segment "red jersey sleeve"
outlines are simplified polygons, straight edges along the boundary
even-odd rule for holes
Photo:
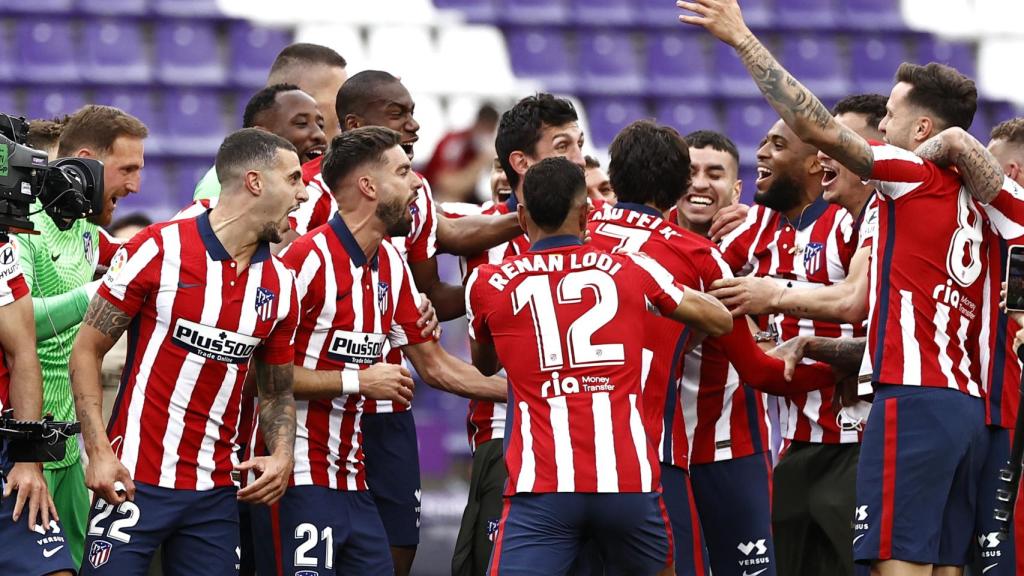
[[[257,352],[257,357],[266,364],[275,365],[291,364],[295,361],[294,338],[297,325],[299,308],[294,276],[288,271],[287,291],[282,284],[279,306],[288,305],[286,310],[278,310],[279,317],[273,329],[264,341]]]
[[[675,282],[671,274],[653,259],[641,253],[629,253],[625,254],[635,266],[636,272],[639,277],[637,285],[641,287],[646,298],[665,316],[670,316],[678,307],[683,300],[684,294],[684,288]]]
[[[120,247],[124,244],[123,240],[116,239],[106,232],[103,228],[99,228],[99,244],[98,265],[109,267],[114,255]]]
[[[394,301],[394,314],[392,326],[388,336],[391,346],[396,348],[401,346],[418,344],[429,341],[430,337],[423,337],[417,323],[420,316],[419,307],[420,300],[418,290],[413,282],[411,272],[406,262],[398,255],[397,251],[391,250],[389,255],[395,259],[401,272],[399,285],[396,289],[398,293],[393,295]]]
[[[923,185],[934,177],[934,172],[939,169],[936,165],[924,160],[912,152],[890,145],[875,141],[869,141],[874,158],[870,179],[879,193],[895,200],[916,190],[922,189]]]
[[[152,226],[140,232],[116,252],[112,259],[97,293],[129,316],[136,316],[146,299],[159,287],[162,246],[160,242],[160,228]]]
[[[17,251],[17,245],[13,242],[0,244],[0,307],[9,304],[29,293],[29,288],[22,272]]]
[[[324,224],[330,219],[332,214],[338,209],[331,191],[324,182],[321,175],[317,174],[306,186],[309,199],[301,204],[298,209],[289,216],[289,225],[296,233],[302,236]]]
[[[749,210],[745,219],[737,228],[721,239],[720,248],[724,261],[733,273],[737,273],[747,266],[752,258],[751,251],[759,233],[761,216],[765,209],[760,206],[755,206]]]
[[[407,253],[408,262],[421,262],[432,258],[436,253],[437,215],[430,186],[426,179],[422,179],[423,185],[419,191],[414,206],[416,211],[413,221],[413,226],[406,239]]]
[[[468,324],[468,331],[470,338],[482,343],[492,343],[490,331],[487,325],[488,302],[492,289],[485,280],[481,280],[481,270],[485,276],[491,266],[485,265],[475,268],[471,273],[465,286],[466,313]]]
[[[1008,177],[1004,177],[1003,187],[989,205],[983,205],[984,209],[997,233],[1006,240],[1017,240],[1024,236],[1024,189]]]

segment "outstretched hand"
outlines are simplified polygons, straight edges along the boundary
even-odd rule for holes
[[[693,13],[695,15],[680,15],[679,20],[684,23],[703,27],[720,40],[734,47],[738,46],[750,33],[744,21],[737,0],[695,0],[691,1],[679,0],[676,3],[678,7]]]

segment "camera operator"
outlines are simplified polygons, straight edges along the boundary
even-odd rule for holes
[[[57,514],[44,479],[41,464],[34,462],[14,463],[8,460],[6,439],[0,436],[0,482],[3,486],[0,508],[0,574],[71,574],[74,567],[57,521]],[[42,403],[42,378],[33,338],[25,337],[34,334],[31,299],[25,297],[29,291],[19,265],[14,243],[0,241],[0,411],[13,407],[15,419],[39,420]]]
[[[75,112],[64,125],[57,154],[62,157],[94,158],[103,162],[104,189],[102,206],[94,206],[91,217],[75,221],[64,231],[44,212],[30,217],[39,235],[21,235],[17,237],[21,265],[32,296],[39,357],[43,378],[43,411],[54,415],[57,420],[75,420],[75,414],[68,369],[71,348],[90,300],[100,281],[92,281],[97,264],[107,265],[118,245],[98,227],[109,225],[118,199],[139,190],[141,170],[143,166],[143,139],[149,134],[144,124],[134,117],[114,107],[87,105]],[[65,457],[61,461],[45,463],[44,471],[57,511],[62,519],[69,548],[75,565],[81,565],[86,525],[90,505],[77,441],[69,438]]]

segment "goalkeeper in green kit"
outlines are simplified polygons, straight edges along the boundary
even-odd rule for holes
[[[97,266],[108,265],[118,246],[99,226],[109,225],[117,201],[130,193],[138,192],[143,161],[143,141],[148,132],[144,124],[131,115],[112,107],[88,105],[80,109],[69,118],[60,137],[58,157],[93,157],[104,163],[104,201],[102,206],[93,207],[93,214],[87,219],[75,221],[67,230],[60,230],[47,214],[41,211],[31,217],[38,235],[18,234],[20,262],[33,299],[39,358],[43,377],[43,413],[52,413],[56,420],[72,421],[76,419],[68,368],[71,349],[90,300],[100,282],[93,280]],[[44,464],[44,474],[62,523],[75,567],[81,563],[90,503],[77,441],[69,438],[65,459]]]

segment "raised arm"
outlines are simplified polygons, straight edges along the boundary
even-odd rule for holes
[[[507,381],[503,378],[492,376],[485,376],[474,367],[450,355],[434,340],[418,344],[404,346],[402,349],[425,382],[433,387],[471,399],[503,402],[507,401]]]
[[[440,251],[461,256],[470,256],[478,254],[514,238],[522,233],[516,214],[496,215],[471,215],[458,218],[452,218],[442,215],[438,210],[437,243]]]
[[[1004,178],[1002,167],[998,161],[977,139],[961,128],[951,126],[921,144],[914,153],[941,166],[955,165],[958,170],[967,189],[976,200],[986,204],[990,203],[1002,189]]]
[[[863,178],[870,178],[874,157],[870,147],[865,139],[835,121],[830,112],[812,93],[783,68],[747,27],[743,19],[737,0],[695,0],[691,2],[679,0],[676,5],[696,15],[679,15],[680,21],[705,28],[718,39],[733,47],[767,101],[800,139],[818,148]]]

